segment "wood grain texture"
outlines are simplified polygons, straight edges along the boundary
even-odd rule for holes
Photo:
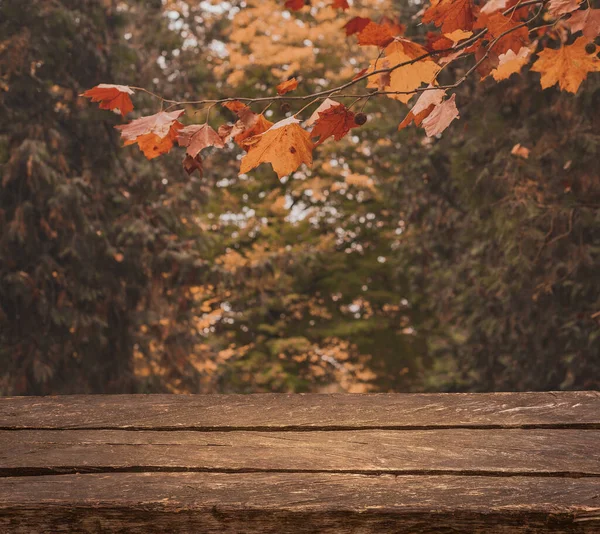
[[[210,533],[400,533],[474,533],[479,534],[600,533],[600,394],[595,392],[502,394],[376,395],[86,396],[0,399],[0,533]]]
[[[9,397],[0,399],[0,429],[68,429],[72,428],[121,429],[172,429],[237,430],[241,429],[288,430],[379,428],[431,428],[473,427],[477,428],[570,427],[600,428],[600,392],[547,392],[539,393],[443,394],[307,395],[281,395],[277,394],[188,396],[156,395],[67,396],[61,397]]]
[[[124,473],[104,475],[72,475],[6,478],[0,480],[0,532],[22,533],[41,532],[99,532],[156,533],[168,532],[201,533],[364,533],[386,532],[403,533],[482,533],[491,534],[559,532],[570,533],[594,533],[600,530],[600,480],[596,478],[570,479],[515,477],[503,479],[493,477],[419,476],[371,476],[336,474],[280,474],[266,473],[240,474],[190,473],[167,474]]]
[[[182,471],[187,470],[236,471],[339,472],[358,473],[435,473],[512,475],[517,474],[545,476],[600,476],[600,430],[549,429],[503,429],[497,430],[447,429],[443,430],[387,430],[290,432],[226,432],[164,431],[82,430],[0,431],[0,476],[105,471]],[[15,449],[15,436],[21,441]]]

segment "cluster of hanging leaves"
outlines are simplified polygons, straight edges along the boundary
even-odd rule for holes
[[[299,88],[299,81],[294,77],[275,86],[272,97],[250,98],[237,97],[189,102],[160,101],[169,105],[168,109],[118,126],[125,145],[136,144],[148,159],[167,153],[177,144],[186,148],[183,166],[187,172],[202,171],[202,150],[211,147],[222,149],[231,141],[246,152],[241,161],[240,173],[246,173],[264,163],[270,163],[280,179],[293,172],[303,163],[311,166],[314,148],[332,137],[337,141],[367,121],[365,113],[351,109],[365,104],[370,98],[383,95],[411,107],[399,126],[400,130],[412,124],[422,127],[428,137],[439,136],[459,115],[454,90],[470,76],[501,81],[521,72],[531,62],[531,71],[541,74],[540,82],[542,90],[557,85],[561,90],[575,93],[590,73],[600,71],[600,63],[595,42],[600,34],[600,9],[592,9],[586,1],[578,0],[489,0],[482,6],[475,5],[473,0],[431,0],[430,4],[419,12],[415,20],[430,27],[422,44],[405,37],[406,27],[387,16],[378,21],[363,17],[351,17],[344,27],[347,38],[356,38],[361,47],[373,47],[375,57],[353,78],[340,86],[303,96],[285,96]],[[100,108],[119,112],[123,117],[134,110],[131,97],[135,90],[149,92],[144,89],[121,85],[101,84],[82,94],[101,104]],[[166,110],[191,105],[211,107],[220,103],[236,116],[236,120],[214,129],[207,123],[184,126],[179,120],[186,109]],[[291,109],[289,102],[309,102],[293,115],[274,124],[261,113],[250,109],[253,104],[270,104],[281,101],[284,112]],[[438,80],[441,72],[453,63],[466,60],[472,61],[466,73],[449,85],[441,85]],[[310,9],[310,2],[303,0],[285,0],[284,7],[292,11]],[[329,7],[344,13],[350,6],[346,0],[334,0]],[[354,90],[365,82],[364,92],[357,95]],[[311,113],[305,121],[302,116]]]

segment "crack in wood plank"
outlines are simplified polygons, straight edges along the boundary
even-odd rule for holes
[[[124,473],[210,473],[233,474],[269,473],[280,474],[344,474],[374,476],[390,475],[398,477],[405,476],[452,476],[485,477],[574,478],[600,478],[600,473],[595,473],[563,471],[503,471],[481,470],[461,470],[443,469],[431,470],[409,469],[405,470],[397,469],[382,470],[374,469],[327,469],[243,468],[213,468],[165,466],[129,466],[125,467],[103,466],[52,466],[54,467],[14,468],[0,468],[0,478],[31,477],[53,475],[74,475]]]

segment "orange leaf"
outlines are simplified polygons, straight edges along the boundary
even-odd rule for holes
[[[545,49],[538,54],[539,57],[530,70],[541,73],[541,85],[543,89],[559,84],[560,89],[570,92],[575,93],[590,72],[600,71],[600,60],[593,54],[588,54],[585,49],[588,41],[585,37],[580,37],[571,45],[564,46],[557,50]]]
[[[279,95],[283,95],[296,89],[298,85],[298,82],[296,78],[292,78],[279,84],[276,88]]]
[[[129,95],[134,94],[134,91],[127,86],[108,84],[100,84],[95,87],[84,92],[81,96],[90,98],[92,102],[100,102],[100,109],[114,110],[117,109],[123,117],[133,110],[133,105]]]
[[[392,25],[388,24],[378,24],[372,21],[370,21],[358,34],[358,44],[362,46],[374,45],[383,48],[393,41],[396,34]]]
[[[332,135],[337,142],[348,133],[351,128],[360,126],[354,122],[354,118],[355,114],[343,105],[339,103],[319,112],[319,117],[316,121],[313,129],[311,133],[311,138],[319,137],[319,141],[314,146],[320,145]]]
[[[253,121],[251,126],[245,128],[240,132],[236,134],[235,132],[231,135],[234,135],[234,140],[240,147],[245,149],[245,140],[261,134],[265,132],[270,129],[273,125],[273,123],[267,119],[261,114],[255,116],[255,120]]]
[[[290,117],[277,123],[264,133],[253,137],[247,141],[248,153],[242,158],[240,174],[248,172],[262,163],[271,163],[274,170],[280,178],[294,172],[303,162],[310,166],[312,165],[312,154],[313,144],[310,139],[310,134],[300,127],[296,118]]]
[[[225,107],[231,111],[239,115],[240,112],[248,109],[248,106],[237,100],[232,100],[234,101],[228,101],[222,104],[224,108]]]
[[[212,146],[219,148],[224,148],[224,142],[215,130],[206,123],[202,125],[191,125],[181,129],[178,133],[178,144],[187,148],[186,152],[190,157],[194,158],[205,148]]]
[[[521,23],[505,16],[498,12],[489,15],[481,14],[474,27],[476,29],[488,27],[486,35],[490,40],[500,38],[491,49],[497,54],[505,53],[509,50],[517,52],[529,42],[529,33],[526,27],[523,26],[515,30],[512,28],[517,28]],[[505,31],[511,32],[499,38]]]
[[[458,29],[466,31],[472,30],[474,17],[472,0],[433,0],[431,5],[425,12],[422,18],[423,23],[428,23],[433,22],[436,26],[441,27],[443,33],[451,33]]]
[[[423,120],[422,124],[428,137],[432,137],[441,134],[450,124],[453,120],[459,118],[459,113],[455,103],[455,93],[450,98],[446,100],[441,104],[436,106],[431,112],[428,117]]]
[[[430,50],[442,50],[449,49],[453,47],[455,43],[447,37],[442,35],[435,32],[428,31],[426,35],[426,48]]]
[[[139,147],[148,159],[152,159],[160,155],[168,152],[172,147],[177,137],[177,132],[184,126],[176,120],[185,110],[178,110],[171,112],[160,112],[154,115],[139,118],[125,125],[114,126],[121,131],[121,136],[124,140],[125,146],[137,143]]]
[[[513,155],[521,157],[525,159],[528,159],[530,153],[530,149],[527,148],[518,143],[511,148],[511,155]]]
[[[358,17],[354,17],[344,25],[345,33],[346,31],[346,36],[350,36],[363,30],[371,21],[371,19],[357,16]]]
[[[174,143],[177,137],[177,131],[183,126],[178,122],[174,122],[166,137],[160,137],[152,133],[144,134],[138,137],[134,140],[125,141],[124,146],[126,146],[137,143],[139,148],[149,160],[169,152],[174,145]]]
[[[245,149],[244,143],[245,139],[262,133],[270,128],[274,124],[269,121],[261,114],[256,114],[247,106],[237,101],[232,101],[223,105],[238,115],[239,119],[234,125],[222,125],[218,131],[219,136],[225,141],[232,139],[242,148]]]

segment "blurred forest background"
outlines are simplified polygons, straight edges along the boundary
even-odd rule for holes
[[[408,108],[390,99],[372,99],[365,109],[370,121],[338,143],[326,142],[315,152],[315,165],[280,182],[268,165],[238,178],[238,163],[222,151],[207,159],[203,177],[183,173],[179,153],[148,161],[134,148],[121,148],[114,126],[122,120],[77,95],[101,82],[141,86],[172,99],[259,96],[290,75],[301,76],[301,91],[313,91],[352,78],[364,53],[341,29],[347,19],[329,8],[290,14],[275,0],[242,3],[183,0],[1,0],[0,5],[0,394],[168,392],[179,393],[442,391],[594,389],[600,388],[600,76],[590,76],[576,95],[539,89],[539,74],[530,73],[496,84],[470,80],[457,91],[461,118],[438,140],[427,140],[417,128],[396,131]],[[352,14],[411,17],[420,5],[384,1],[363,2]],[[157,101],[137,92],[135,109],[154,114]],[[228,110],[213,108],[210,121],[217,125],[232,119]],[[286,117],[277,105],[268,110],[272,121]]]

